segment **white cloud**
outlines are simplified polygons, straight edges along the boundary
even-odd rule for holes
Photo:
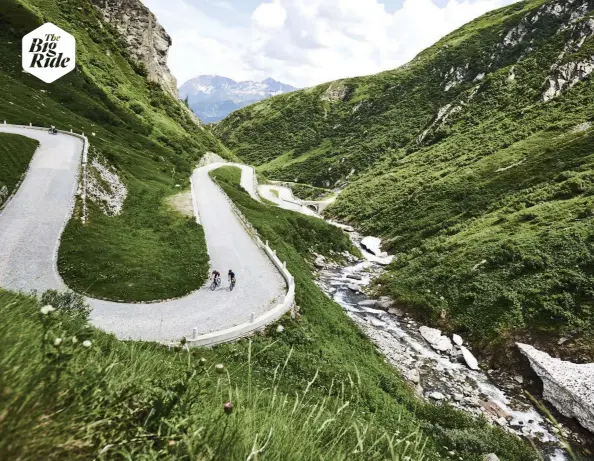
[[[263,30],[275,30],[279,29],[284,25],[287,18],[287,11],[279,1],[274,1],[270,3],[262,3],[257,7],[252,16],[253,21],[256,26],[257,27]]]
[[[250,17],[245,17],[231,27],[225,14],[215,17],[203,13],[200,6],[192,7],[187,2],[193,0],[145,0],[175,40],[171,52],[170,66],[180,82],[199,74],[212,73],[239,79],[261,79],[270,77],[299,86],[308,86],[343,77],[370,74],[394,68],[410,60],[418,53],[455,29],[490,10],[519,1],[515,0],[449,0],[444,7],[439,7],[431,0],[404,0],[402,7],[391,14],[378,0],[265,0],[255,7]]]

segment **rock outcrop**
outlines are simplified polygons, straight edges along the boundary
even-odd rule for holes
[[[118,216],[121,212],[128,192],[126,187],[117,174],[114,168],[109,166],[106,162],[103,162],[97,158],[93,158],[88,167],[87,192],[88,198],[98,205],[107,216]]]
[[[469,67],[469,63],[464,66],[460,67],[453,67],[445,74],[444,88],[446,92],[462,83],[466,80]]]
[[[546,102],[560,95],[563,91],[572,87],[590,75],[594,70],[594,55],[591,59],[578,62],[570,62],[559,67],[553,76],[549,77],[548,82],[548,87],[542,97],[543,101]]]
[[[147,69],[147,78],[158,83],[167,91],[177,99],[178,97],[177,82],[167,66],[167,58],[169,49],[172,43],[171,38],[164,29],[157,21],[153,13],[139,0],[91,0],[100,9],[106,22],[114,26],[123,37],[128,45],[128,50],[136,61],[143,64]]]
[[[543,381],[544,388],[543,397],[557,408],[560,413],[567,417],[575,417],[583,427],[594,433],[594,363],[588,364],[576,364],[555,358],[528,345],[518,343],[517,345],[523,355],[527,357],[533,369]]]
[[[344,101],[347,98],[349,91],[348,87],[341,81],[333,82],[328,88],[322,96],[321,94],[321,100],[325,101],[336,102]]]

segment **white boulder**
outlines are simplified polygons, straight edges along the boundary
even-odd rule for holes
[[[462,350],[463,357],[468,367],[473,370],[479,370],[478,362],[477,360],[471,352],[465,347],[461,347],[461,352]]]
[[[349,284],[348,286],[347,284],[347,288],[353,292],[357,293],[361,293],[361,289],[360,285],[353,284]]]
[[[381,248],[381,239],[374,237],[370,236],[363,238],[361,242],[361,246],[366,250],[373,254],[373,255],[378,256],[382,253]]]
[[[418,370],[414,368],[409,370],[405,373],[406,378],[408,379],[415,384],[419,384],[420,382],[420,375]]]
[[[462,338],[459,335],[455,334],[453,336],[453,342],[458,346],[462,346],[464,342]]]
[[[390,256],[378,258],[374,261],[378,264],[382,266],[389,266],[393,261],[395,257],[393,256],[395,255],[390,255]]]
[[[436,350],[442,352],[449,352],[453,347],[451,340],[447,337],[442,335],[440,330],[424,326],[420,326],[419,330],[424,339]]]
[[[517,345],[523,355],[527,357],[532,368],[543,381],[543,397],[557,408],[564,416],[577,419],[583,427],[594,433],[594,363],[586,364],[576,364],[555,358],[544,352],[540,351],[529,345],[517,343]]]

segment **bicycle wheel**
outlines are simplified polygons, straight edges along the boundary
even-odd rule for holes
[[[233,279],[230,284],[230,288],[229,286],[230,291],[233,291],[235,285],[235,281]]]
[[[217,287],[217,285],[216,281],[214,281],[212,282],[210,287],[211,291],[215,291]]]

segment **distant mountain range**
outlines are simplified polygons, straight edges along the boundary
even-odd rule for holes
[[[251,81],[244,81],[238,82],[229,78],[211,75],[203,75],[186,81],[179,89],[180,99],[188,99],[189,106],[204,123],[210,123],[220,121],[233,111],[251,104],[273,96],[294,91],[298,88],[277,81],[269,77],[261,82]]]

